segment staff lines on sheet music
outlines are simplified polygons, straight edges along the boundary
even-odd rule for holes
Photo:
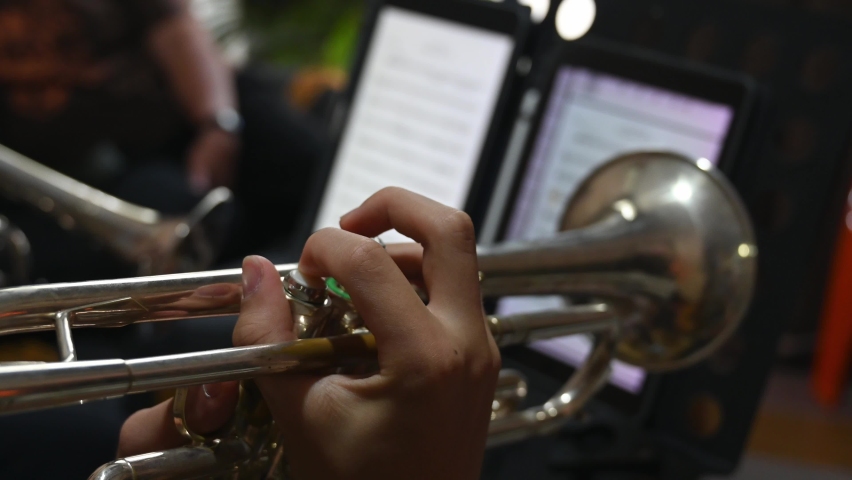
[[[392,130],[397,130],[403,135],[412,133],[417,135],[443,138],[449,141],[464,142],[468,133],[464,131],[455,130],[431,123],[415,117],[402,115],[392,111],[376,108],[363,111],[360,116],[361,126],[368,129],[383,125]]]
[[[451,160],[463,157],[466,153],[463,145],[453,142],[442,141],[440,137],[426,137],[425,142],[422,136],[413,136],[401,138],[390,135],[386,132],[379,129],[370,129],[364,128],[358,137],[353,138],[353,142],[363,141],[364,137],[372,137],[386,143],[390,142],[397,145],[405,144],[423,147],[423,153],[433,158],[445,160],[448,158]]]
[[[430,121],[431,124],[440,125],[448,130],[470,132],[471,128],[470,122],[462,120],[467,120],[467,115],[462,115],[461,112],[453,111],[452,112],[442,111],[438,113],[434,112],[434,105],[426,104],[424,109],[422,105],[416,105],[417,99],[411,99],[403,97],[395,99],[374,93],[367,98],[365,97],[365,102],[371,107],[382,107],[377,110],[387,110],[397,114],[402,111],[406,111],[412,115],[409,116],[428,121],[429,116],[435,121]]]
[[[607,144],[606,139],[599,137],[594,133],[583,131],[583,136],[572,136],[575,140],[568,149],[560,150],[561,159],[560,163],[578,163],[577,158],[586,159],[584,164],[593,166],[607,159],[599,157],[605,156],[610,158],[639,149],[671,149],[667,146],[676,142],[669,141],[649,141],[640,146],[635,143],[613,141]],[[689,144],[692,148],[687,151],[680,151],[676,152],[692,157],[705,157],[715,161],[715,143],[663,130],[671,137],[682,137],[675,143],[682,145]]]
[[[365,142],[358,144],[353,143],[353,153],[357,154],[362,157],[365,155],[378,155],[387,159],[387,163],[400,164],[404,162],[409,168],[415,168],[425,175],[432,176],[440,176],[442,181],[451,181],[456,174],[458,169],[455,163],[438,160],[431,160],[409,150],[384,143],[381,138],[372,138],[367,137]],[[372,144],[380,148],[367,148]]]
[[[688,115],[693,113],[697,110],[703,110],[707,108],[719,108],[719,104],[704,99],[641,83],[615,76],[594,72],[585,68],[567,67],[567,70],[574,72],[573,77],[575,89],[579,93],[590,93],[596,96],[607,97],[614,92],[621,100],[641,102],[656,108],[665,108],[678,111],[677,113]]]
[[[469,132],[470,128],[466,128],[454,130],[441,125],[437,125],[411,115],[404,115],[392,110],[379,109],[373,108],[362,112],[361,120],[369,123],[382,124],[387,125],[395,129],[403,129],[407,131],[413,131],[423,135],[436,136],[449,141],[464,142]]]
[[[600,135],[595,132],[587,130],[576,130],[572,136],[573,142],[573,146],[580,146],[591,149],[610,150],[619,140],[610,139]]]
[[[384,84],[384,88],[380,88],[383,84],[377,79],[369,90],[369,94],[378,96],[391,95],[400,96],[412,100],[416,100],[425,106],[436,107],[440,107],[439,110],[456,112],[460,115],[467,115],[472,110],[477,110],[477,103],[466,100],[461,100],[454,98],[449,98],[444,94],[440,92],[437,96],[432,92],[427,92],[415,86],[402,84],[401,82],[388,82]]]
[[[578,93],[575,97],[578,100],[570,107],[589,110],[617,118],[623,120],[626,116],[644,124],[650,123],[666,127],[668,131],[679,131],[685,136],[700,139],[706,141],[715,141],[718,136],[717,132],[710,131],[678,123],[664,117],[662,117],[643,111],[638,110],[613,103],[585,94]]]
[[[376,115],[371,112],[368,114],[364,114],[360,120],[365,131],[374,133],[379,132],[383,135],[390,135],[394,140],[415,143],[427,148],[434,149],[436,145],[442,145],[438,149],[454,156],[463,154],[465,149],[464,140],[454,136],[439,133],[429,132],[424,129],[413,128],[405,124],[405,122],[396,122]]]
[[[616,149],[618,154],[637,149],[637,144],[644,144],[642,148],[662,148],[674,142],[650,138],[653,136],[645,135],[642,142],[638,142],[627,139],[622,135],[612,134],[612,140],[599,135],[597,131],[583,130],[579,129],[574,131],[571,149],[603,150],[609,152]],[[648,134],[650,129],[662,130],[667,138],[678,137],[678,144],[688,143],[694,145],[701,144],[701,152],[687,152],[690,156],[701,155],[706,155],[706,147],[713,147],[714,142],[676,132],[655,126],[646,125],[643,133]],[[616,155],[610,153],[611,157]]]
[[[596,164],[592,164],[583,169],[554,169],[549,176],[549,180],[545,185],[558,186],[559,191],[565,192],[565,196],[558,201],[564,202],[567,201],[567,194],[577,187],[581,178],[596,166]]]
[[[378,110],[384,113],[385,108],[390,111],[407,111],[410,115],[409,117],[449,131],[462,133],[466,135],[470,133],[471,127],[470,122],[464,122],[455,117],[446,115],[442,115],[427,111],[407,101],[397,99],[383,98],[377,95],[374,95],[368,100],[371,107],[371,112]]]
[[[407,70],[416,72],[421,78],[430,78],[434,81],[439,82],[455,84],[459,88],[473,91],[482,88],[481,83],[473,79],[459,76],[457,71],[453,70],[444,70],[439,68],[435,68],[432,64],[421,62],[404,57],[404,54],[392,53],[388,55],[387,65],[397,67],[396,70]]]
[[[484,102],[484,88],[480,87],[476,89],[459,88],[451,83],[436,82],[417,76],[416,72],[397,70],[386,69],[376,73],[376,84],[382,84],[392,87],[396,85],[403,84],[414,90],[429,90],[437,94],[452,98],[453,101],[467,101],[472,98],[476,98],[478,103]]]
[[[420,174],[412,177],[416,179],[424,177],[430,179],[435,179],[441,185],[450,180],[457,174],[457,169],[456,165],[441,163],[419,159],[415,156],[407,155],[403,149],[395,149],[392,147],[388,149],[372,149],[360,147],[353,150],[354,157],[363,159],[370,158],[372,163],[380,162],[383,167],[390,167],[390,169],[397,170],[404,167],[407,170],[401,170],[409,175],[409,172]],[[394,150],[400,153],[393,153]],[[382,157],[385,159],[379,158],[374,157]]]
[[[343,172],[348,179],[352,180],[358,177],[368,178],[370,167],[392,172],[399,183],[395,185],[381,185],[379,189],[389,186],[397,186],[409,189],[420,190],[428,187],[430,192],[439,192],[432,196],[443,198],[447,192],[445,179],[437,177],[447,175],[437,175],[433,172],[420,168],[416,168],[416,164],[397,162],[387,162],[372,156],[360,154],[352,155],[362,163],[358,168],[350,168]]]
[[[333,204],[337,211],[353,208],[364,201],[371,195],[384,188],[394,186],[408,189],[417,193],[425,192],[423,179],[408,175],[402,175],[396,178],[397,182],[390,184],[379,182],[367,172],[357,168],[351,168],[341,173],[346,179],[345,187],[340,189]],[[440,201],[443,197],[447,196],[447,192],[443,185],[439,185],[440,189],[430,190],[431,197]]]
[[[339,182],[344,184],[335,190],[335,194],[332,198],[332,211],[345,212],[361,204],[369,197],[385,187],[394,186],[398,185],[389,185],[378,181],[374,178],[365,176],[358,173],[357,169],[348,169],[342,172]],[[358,183],[351,181],[352,176],[365,178],[367,182]]]
[[[385,150],[382,154],[389,158],[394,158],[396,161],[415,160],[424,164],[429,164],[436,165],[440,168],[445,168],[447,162],[433,161],[416,152],[409,149],[388,144],[380,138],[364,133],[362,133],[361,137],[352,142],[351,147],[354,152],[360,151],[371,154],[375,153],[377,150],[369,147],[373,146],[378,147],[380,151]]]

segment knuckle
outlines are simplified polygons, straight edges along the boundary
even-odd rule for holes
[[[451,348],[442,352],[435,354],[431,363],[430,373],[432,378],[436,380],[443,380],[458,376],[464,372],[466,368],[466,362],[464,354],[457,348]]]
[[[442,233],[447,237],[453,239],[466,250],[475,251],[475,241],[476,243],[474,223],[468,214],[459,210],[454,210],[445,216],[441,222]]]
[[[462,355],[454,352],[449,355],[444,355],[442,360],[436,365],[437,372],[443,377],[451,377],[457,375],[465,370],[465,362]]]
[[[477,357],[470,362],[469,375],[474,381],[481,381],[494,378],[500,372],[501,363],[499,355],[496,358],[490,351],[486,351],[486,354]]]
[[[365,239],[352,249],[349,256],[349,262],[350,274],[357,277],[363,274],[367,274],[374,273],[383,266],[383,259],[386,253],[383,247],[374,241]]]

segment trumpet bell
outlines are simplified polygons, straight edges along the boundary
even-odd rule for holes
[[[675,154],[663,153],[639,153],[622,157],[601,167],[584,181],[567,207],[561,223],[562,230],[573,230],[598,223],[615,213],[630,241],[620,243],[604,269],[597,265],[598,273],[639,271],[646,272],[626,283],[626,291],[656,299],[652,305],[638,311],[637,318],[624,324],[617,350],[619,359],[653,370],[670,370],[682,368],[707,356],[736,329],[750,302],[756,277],[756,245],[748,213],[728,182],[704,158],[696,161]]]
[[[621,156],[603,165],[586,178],[566,207],[561,223],[562,232],[554,238],[533,241],[523,240],[479,249],[480,268],[485,274],[482,290],[497,296],[559,293],[574,302],[585,297],[605,302],[620,315],[617,358],[654,372],[680,369],[704,359],[735,331],[747,308],[754,289],[757,251],[753,230],[746,209],[726,179],[705,158],[697,161],[672,153],[650,152]]]
[[[157,211],[126,202],[82,183],[5,147],[0,144],[0,192],[12,199],[26,203],[56,218],[62,227],[68,229],[76,228],[92,236],[121,258],[136,265],[140,276],[202,270],[210,267],[216,259],[226,239],[230,222],[235,213],[232,193],[227,188],[219,187],[208,193],[188,216],[180,217],[166,217]]]
[[[152,236],[153,240],[142,245],[155,246],[152,251],[140,254],[134,257],[139,263],[139,270],[143,273],[188,272],[203,270],[215,262],[224,247],[235,213],[234,196],[228,188],[220,187],[209,192],[187,216],[178,220],[161,222]]]

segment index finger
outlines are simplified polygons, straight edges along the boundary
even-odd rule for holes
[[[369,198],[361,206],[344,216],[340,222],[343,229],[367,236],[376,236],[393,228],[423,245],[422,273],[430,298],[430,310],[442,312],[444,317],[463,318],[479,318],[482,310],[476,254],[475,231],[469,216],[455,209],[441,204],[420,195],[398,188],[386,188]],[[476,328],[483,329],[482,322],[476,322]]]
[[[390,256],[378,243],[362,236],[336,229],[324,229],[312,235],[306,244],[299,262],[299,269],[303,274],[318,277],[333,277],[344,286],[351,297],[353,304],[364,320],[367,327],[375,336],[379,347],[379,361],[382,366],[388,355],[400,354],[403,358],[425,338],[430,338],[430,323],[424,314],[429,313],[402,272]]]

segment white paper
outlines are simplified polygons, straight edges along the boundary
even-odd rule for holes
[[[408,189],[455,208],[464,208],[514,44],[510,36],[389,6],[381,11],[354,100],[351,115],[339,148],[315,225],[315,229],[337,226],[341,216],[359,205],[371,195],[388,185]],[[387,243],[408,240],[396,232],[390,232],[382,237]]]

